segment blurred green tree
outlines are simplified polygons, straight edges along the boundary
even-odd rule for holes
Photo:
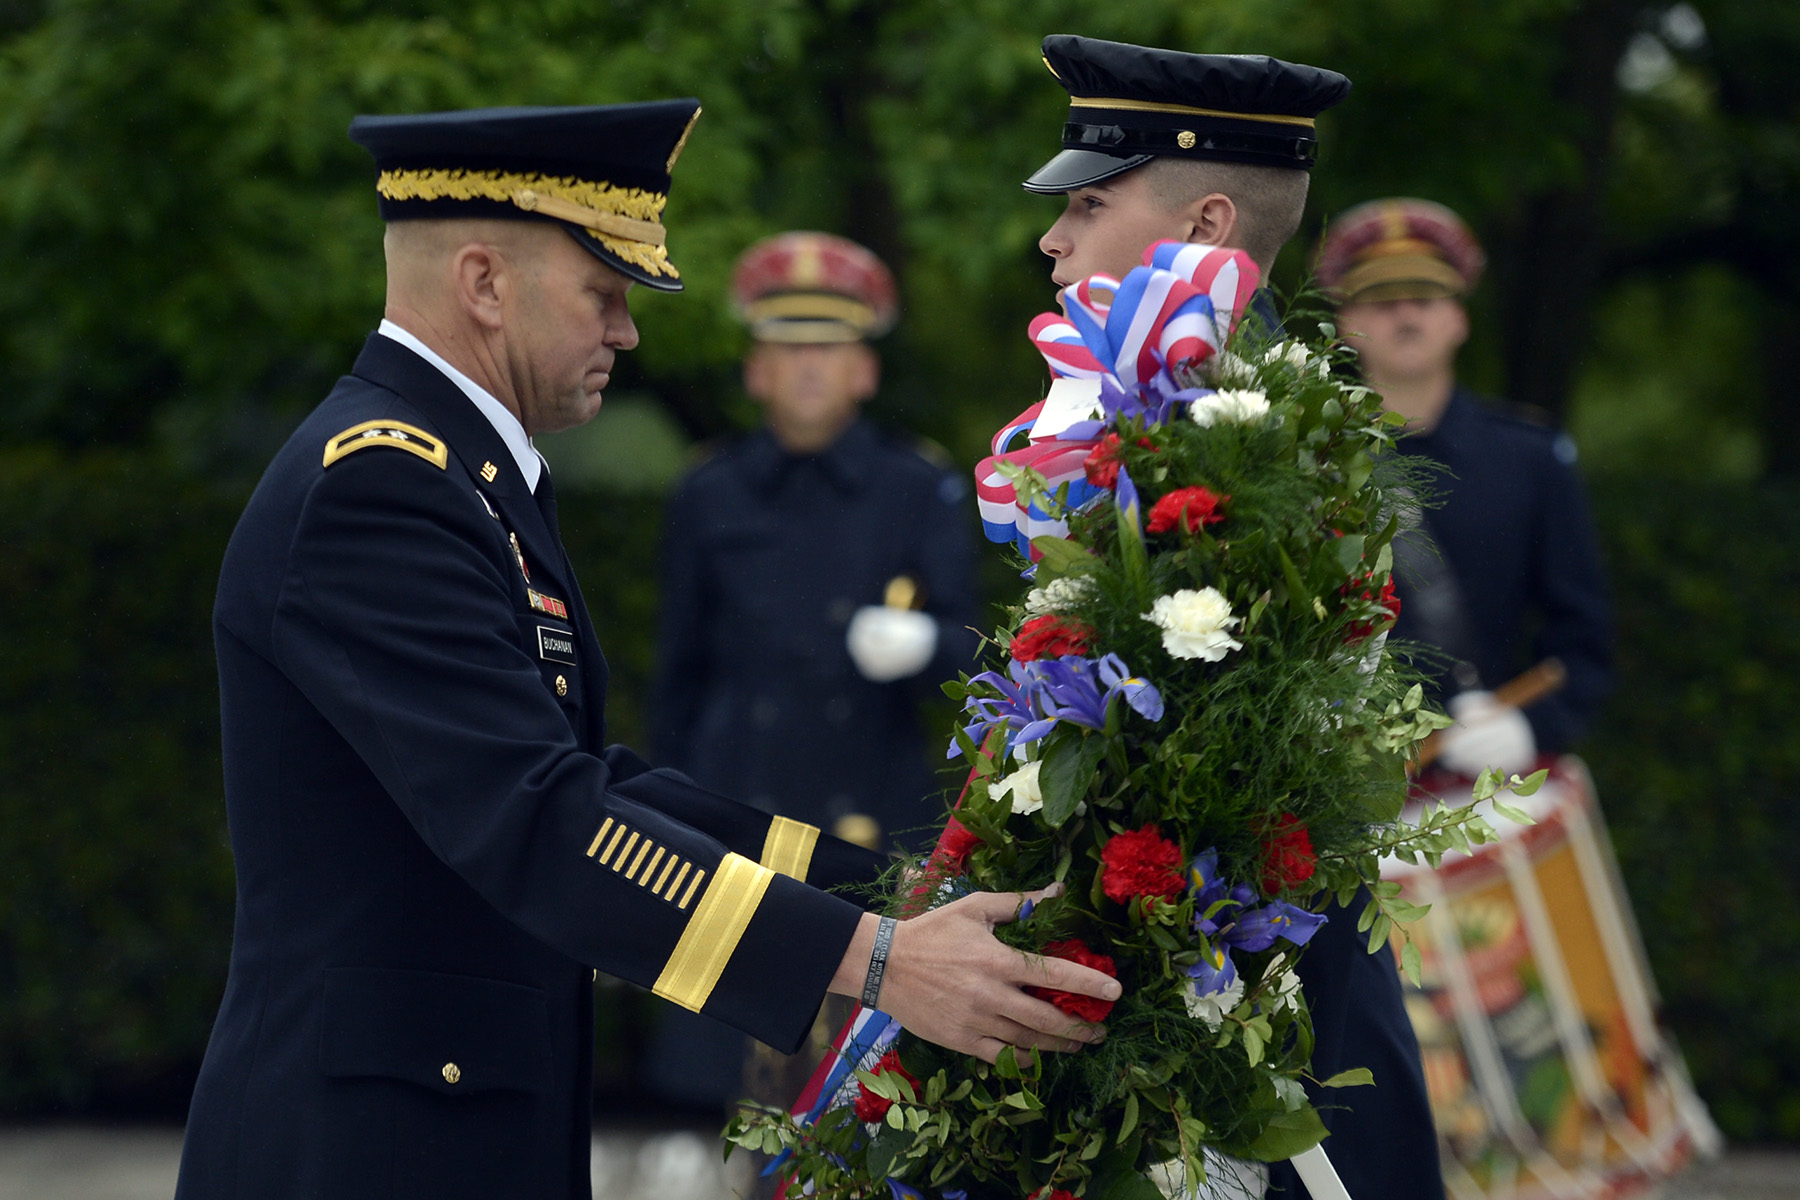
[[[683,161],[670,217],[690,294],[642,302],[645,337],[624,382],[656,395],[691,436],[718,431],[733,419],[731,369],[744,345],[724,302],[730,260],[752,238],[784,227],[829,227],[872,245],[901,270],[908,318],[888,347],[887,407],[972,455],[983,433],[1030,398],[1038,372],[1019,329],[1052,299],[1035,241],[1056,207],[1016,185],[1054,147],[1063,101],[1038,61],[1038,38],[1054,29],[1208,50],[1256,50],[1340,67],[1358,83],[1350,102],[1327,116],[1309,234],[1325,215],[1376,194],[1426,194],[1462,210],[1488,242],[1495,263],[1468,369],[1476,381],[1563,415],[1595,340],[1591,317],[1619,287],[1645,280],[1675,288],[1693,266],[1714,266],[1754,286],[1752,342],[1767,349],[1749,379],[1777,468],[1793,456],[1795,407],[1779,400],[1779,349],[1793,340],[1800,239],[1786,217],[1800,174],[1799,101],[1787,59],[1800,44],[1800,17],[1782,0],[1710,0],[1695,6],[1626,0],[1496,0],[1473,22],[1443,0],[1290,0],[1266,5],[1130,0],[1101,9],[1047,0],[1024,12],[1003,0],[728,0],[398,4],[233,0],[16,0],[0,8],[0,307],[0,433],[69,443],[160,441],[199,468],[254,472],[271,442],[327,387],[379,313],[380,267],[367,160],[342,134],[352,113],[490,104],[600,102],[667,94],[699,94],[708,111]],[[1303,275],[1306,246],[1295,245],[1277,275],[1290,284]]]

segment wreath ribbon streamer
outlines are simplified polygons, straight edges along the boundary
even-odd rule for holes
[[[1246,308],[1260,281],[1260,270],[1243,251],[1163,240],[1146,249],[1142,263],[1121,279],[1094,275],[1061,290],[1062,314],[1042,313],[1030,323],[1030,337],[1056,379],[1098,380],[1104,416],[1109,397],[1136,394],[1159,384],[1174,391],[1178,378],[1218,355]],[[1030,541],[1038,536],[1067,536],[1066,523],[1020,497],[1001,466],[1033,469],[1044,477],[1051,493],[1067,484],[1067,506],[1077,508],[1103,490],[1086,481],[1084,462],[1097,443],[1095,422],[1079,422],[1053,434],[1036,432],[1045,404],[1040,400],[1001,427],[975,471],[976,494],[985,536],[998,544],[1014,543],[1026,557],[1037,558]],[[1012,448],[1019,434],[1026,433],[1027,445]]]

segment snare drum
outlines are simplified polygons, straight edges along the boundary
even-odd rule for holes
[[[1406,930],[1421,950],[1422,988],[1406,985],[1407,1005],[1421,1048],[1448,1190],[1453,1200],[1582,1200],[1631,1196],[1679,1170],[1695,1152],[1716,1154],[1720,1137],[1693,1091],[1678,1053],[1656,1024],[1654,987],[1585,766],[1575,757],[1562,757],[1536,795],[1510,801],[1536,818],[1530,827],[1491,817],[1501,840],[1446,859],[1436,870],[1389,861],[1383,876],[1402,883],[1406,898],[1432,910]],[[1450,803],[1467,802],[1466,784],[1460,796],[1438,789]]]

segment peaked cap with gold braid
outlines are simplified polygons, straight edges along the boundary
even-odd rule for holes
[[[876,337],[892,328],[897,315],[896,285],[890,272],[875,254],[853,241],[826,233],[796,231],[770,237],[752,245],[739,259],[732,276],[732,295],[737,312],[757,340],[795,344],[841,343]]]
[[[673,167],[701,110],[698,100],[681,99],[605,106],[488,109],[390,116],[357,116],[350,125],[350,137],[375,156],[380,214],[384,221],[471,217],[551,221],[563,226],[580,245],[629,278],[660,291],[681,291],[680,273],[668,257],[663,216]]]
[[[1045,64],[1070,95],[1071,110],[1062,136],[1063,151],[1024,182],[1026,190],[1051,195],[1102,182],[1161,155],[1308,170],[1318,152],[1314,118],[1349,95],[1351,81],[1337,72],[1256,55],[1195,54],[1068,35],[1050,35],[1041,43]]]

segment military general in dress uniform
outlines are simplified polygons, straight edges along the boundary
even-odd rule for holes
[[[895,282],[885,265],[865,247],[830,234],[796,230],[763,240],[743,253],[732,276],[733,303],[754,340],[742,372],[747,393],[763,408],[762,428],[717,448],[679,484],[668,505],[664,538],[658,668],[653,705],[655,761],[756,806],[882,849],[914,848],[941,823],[940,786],[919,723],[920,702],[973,663],[977,643],[971,513],[965,476],[924,443],[879,428],[860,414],[879,385],[879,360],[869,341],[889,331],[898,315]],[[648,1059],[650,1086],[669,1099],[715,1107],[744,1095],[742,1038],[717,1023],[670,1013]],[[760,1063],[748,1084],[773,1102],[791,1099],[811,1065],[803,1060]]]
[[[1112,997],[1117,983],[1069,963],[1031,959],[1000,946],[990,928],[1018,911],[1020,897],[980,895],[897,925],[820,888],[871,876],[880,856],[708,791],[604,742],[605,661],[562,546],[550,480],[530,438],[592,418],[619,352],[637,344],[626,293],[680,288],[662,220],[671,174],[699,105],[680,100],[596,108],[491,110],[355,120],[351,135],[375,157],[388,270],[387,315],[351,369],[270,463],[226,549],[213,619],[220,673],[226,801],[238,883],[229,981],[192,1101],[177,1192],[183,1199],[301,1197],[562,1198],[589,1196],[593,975],[603,969],[786,1049],[801,1041],[826,991],[869,996],[921,1035],[993,1060],[1005,1043],[1076,1049],[1099,1034],[1020,990],[1032,982]]]
[[[1539,414],[1480,396],[1456,380],[1455,359],[1470,330],[1463,299],[1478,283],[1485,261],[1480,244],[1459,216],[1442,205],[1414,198],[1389,198],[1361,204],[1336,219],[1320,248],[1318,280],[1341,295],[1340,332],[1359,353],[1362,372],[1389,410],[1406,416],[1408,433],[1399,450],[1443,469],[1428,478],[1434,501],[1420,510],[1421,529],[1396,541],[1396,590],[1404,603],[1392,636],[1434,647],[1441,653],[1418,660],[1457,723],[1440,737],[1439,764],[1469,778],[1491,765],[1509,772],[1529,770],[1539,756],[1562,753],[1585,731],[1610,686],[1612,630],[1597,538],[1576,466],[1575,444]],[[1559,662],[1563,684],[1523,707],[1505,703],[1494,691],[1539,663]]]

